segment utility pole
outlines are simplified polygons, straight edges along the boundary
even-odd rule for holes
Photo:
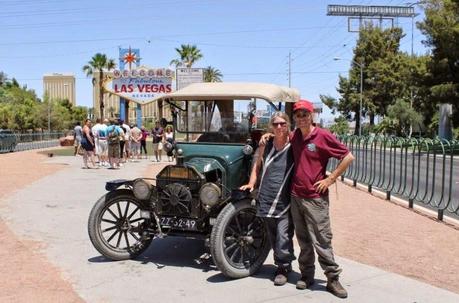
[[[48,107],[47,105],[48,113],[48,136],[51,131],[51,103],[50,105],[51,101],[48,97]]]

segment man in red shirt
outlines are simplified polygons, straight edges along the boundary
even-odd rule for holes
[[[294,104],[294,117],[297,127],[291,138],[291,145],[295,164],[291,192],[291,211],[295,227],[296,234],[301,250],[298,260],[301,276],[296,285],[298,289],[305,289],[314,284],[315,264],[314,248],[318,256],[318,260],[328,280],[326,289],[336,296],[342,298],[347,298],[347,292],[339,282],[339,275],[342,271],[335,261],[331,242],[332,236],[329,213],[328,187],[344,172],[354,159],[354,158],[345,145],[338,141],[336,137],[326,130],[314,126],[312,122],[313,105],[309,101],[301,100]],[[337,158],[340,162],[336,169],[328,176],[326,176],[326,167],[330,158]]]

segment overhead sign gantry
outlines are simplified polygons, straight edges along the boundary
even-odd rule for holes
[[[358,32],[362,26],[364,21],[367,20],[373,21],[374,20],[378,20],[381,27],[384,20],[391,22],[390,23],[391,27],[393,27],[393,22],[394,18],[403,17],[408,17],[412,18],[415,14],[414,7],[410,6],[376,6],[354,5],[338,5],[332,4],[327,6],[327,16],[348,16],[348,32]],[[355,30],[351,28],[352,21],[354,21],[357,20],[359,25],[358,30]]]

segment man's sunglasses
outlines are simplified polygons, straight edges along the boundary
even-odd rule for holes
[[[305,117],[309,115],[309,112],[297,112],[296,114],[295,112],[295,117],[300,118],[301,118]]]
[[[282,127],[287,125],[287,122],[273,122],[272,124],[274,127],[278,127],[279,125],[282,126]]]

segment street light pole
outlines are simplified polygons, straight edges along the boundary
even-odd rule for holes
[[[343,60],[351,61],[349,62],[356,64],[360,69],[360,91],[359,110],[359,126],[358,133],[360,137],[362,134],[362,116],[363,96],[363,67],[364,67],[363,63],[359,63],[354,60],[350,59],[343,59],[338,57],[334,57],[336,58],[332,58],[336,61]]]
[[[416,15],[413,10],[413,14],[411,16],[411,60],[413,60],[414,52],[414,18]],[[413,87],[410,87],[410,108],[413,108],[413,97],[414,99],[413,92]],[[424,3],[422,1],[418,1],[418,2],[411,3],[407,3],[408,7],[413,7],[416,5]],[[409,136],[411,137],[412,131],[413,131],[413,127],[411,123],[410,124],[410,132]]]
[[[414,17],[415,17],[418,15],[414,13],[414,10],[413,13],[411,16],[411,56],[413,56],[414,52]],[[409,7],[413,7],[416,5],[422,4],[425,2],[421,1],[417,1],[419,2],[410,3],[406,3],[407,6]]]

